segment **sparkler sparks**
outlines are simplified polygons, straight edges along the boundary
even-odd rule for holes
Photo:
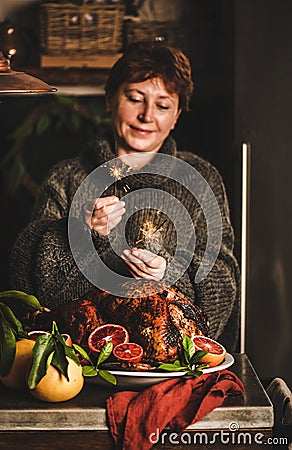
[[[111,176],[117,180],[121,180],[122,179],[124,175],[124,171],[123,167],[113,166],[114,167],[110,167],[109,174],[110,172],[110,176]]]
[[[166,222],[166,219],[158,228],[150,221],[146,221],[143,226],[140,230],[142,234],[142,239],[138,240],[136,244],[143,242],[146,248],[147,250],[148,248],[151,252],[151,249],[161,245],[162,238],[161,233],[162,230],[163,232],[163,226]]]
[[[128,166],[122,163],[121,162],[121,166],[116,164],[110,167],[109,172],[110,176],[114,178],[115,178],[115,194],[117,190],[117,181],[121,181],[121,184],[123,189],[126,193],[130,190],[130,186],[124,181],[122,181],[125,176],[129,173],[130,173],[132,169]]]

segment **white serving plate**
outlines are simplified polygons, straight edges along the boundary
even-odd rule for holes
[[[109,370],[109,372],[115,376],[117,380],[117,388],[138,388],[150,386],[156,384],[174,377],[181,377],[186,375],[186,373],[178,371],[178,372],[138,371],[114,370]],[[210,373],[225,369],[229,367],[234,363],[234,359],[232,355],[227,352],[224,360],[219,366],[203,369],[203,373]],[[111,385],[99,376],[95,377],[87,377],[86,380],[87,382],[99,385],[107,386]]]

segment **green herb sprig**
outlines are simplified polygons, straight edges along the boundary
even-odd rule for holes
[[[182,371],[191,376],[196,377],[200,377],[202,374],[204,369],[208,367],[208,364],[200,363],[200,360],[209,352],[201,350],[196,351],[194,344],[191,338],[185,336],[182,342],[183,352],[181,360],[175,360],[174,363],[167,363],[159,365],[158,369],[169,371]]]
[[[89,362],[90,365],[86,365],[82,367],[83,375],[89,377],[93,377],[98,375],[105,380],[110,383],[116,385],[117,383],[116,377],[107,370],[102,367],[102,364],[108,359],[111,354],[113,350],[113,342],[108,342],[103,346],[95,364],[90,357],[84,349],[78,345],[73,343],[74,348],[85,360]]]

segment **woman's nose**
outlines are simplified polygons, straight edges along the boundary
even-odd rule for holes
[[[147,123],[152,122],[153,118],[153,110],[152,106],[148,104],[145,104],[143,105],[138,117],[140,121]]]

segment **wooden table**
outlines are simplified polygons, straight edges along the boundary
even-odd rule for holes
[[[35,450],[53,450],[97,449],[110,450],[114,448],[106,423],[105,404],[106,398],[118,390],[115,388],[107,388],[88,383],[78,396],[67,402],[54,404],[41,402],[33,398],[29,393],[10,391],[0,386],[0,449]],[[154,445],[154,449],[204,449],[211,448],[216,450],[230,448],[238,450],[249,448],[259,449],[260,445],[268,444],[272,436],[273,418],[273,407],[247,356],[243,354],[235,354],[235,364],[228,369],[236,373],[243,382],[245,389],[244,399],[240,396],[229,397],[222,406],[214,410],[197,423],[185,430],[180,440],[166,430],[160,443]]]

